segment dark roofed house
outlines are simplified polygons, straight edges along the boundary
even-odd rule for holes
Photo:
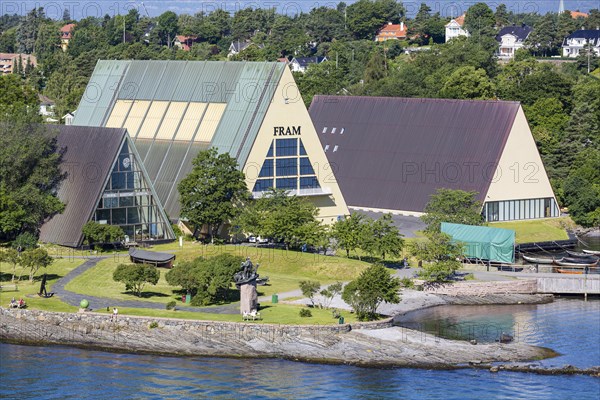
[[[421,216],[431,195],[441,188],[458,189],[478,192],[478,199],[485,205],[482,211],[488,221],[540,218],[558,216],[559,212],[555,198],[522,109],[518,102],[366,97],[315,96],[309,110],[321,142],[349,209],[373,212],[390,212],[402,215]],[[522,169],[519,180],[512,179],[515,162]]]
[[[319,64],[323,62],[328,61],[328,58],[323,56],[315,56],[311,57],[297,57],[293,58],[290,62],[290,67],[293,72],[299,72],[304,73],[311,64]]]
[[[528,37],[532,30],[532,28],[523,24],[522,26],[509,26],[502,28],[496,36],[496,39],[499,43],[499,58],[504,59],[509,59],[513,58],[516,51],[517,50],[524,47],[524,42]]]
[[[600,30],[578,30],[565,38],[562,46],[563,50],[563,56],[573,58],[577,57],[582,49],[587,45],[591,45],[594,52],[600,57]]]
[[[40,241],[72,247],[80,247],[83,241],[82,226],[89,221],[122,226],[125,234],[138,241],[155,240],[171,240],[175,238],[173,231],[143,167],[133,143],[128,134],[126,129],[55,125],[50,125],[51,129],[58,129],[57,143],[63,154],[61,169],[67,176],[62,182],[58,191],[58,196],[65,205],[65,210],[45,222],[40,231]]]

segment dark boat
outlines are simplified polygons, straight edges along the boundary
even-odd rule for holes
[[[600,251],[596,250],[589,250],[585,249],[581,251],[585,252],[584,253],[592,255],[596,255],[600,256]]]
[[[585,253],[570,251],[571,250],[566,250],[566,251],[570,256],[578,258],[594,258],[594,255]]]
[[[555,263],[557,265],[562,266],[577,267],[582,269],[586,267],[591,268],[597,267],[599,265],[600,261],[596,260],[595,262],[589,263],[582,263],[580,259],[579,261],[581,262],[572,262],[567,260],[567,258],[563,258],[562,260],[556,260]]]
[[[592,264],[598,261],[599,259],[600,258],[596,257],[593,256],[589,258],[569,257],[564,257],[561,261],[567,263],[582,264]]]
[[[523,259],[530,263],[539,264],[553,264],[554,261],[557,261],[553,258],[542,258],[532,257],[524,255],[522,255]]]

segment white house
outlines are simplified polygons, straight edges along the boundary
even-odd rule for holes
[[[230,46],[229,49],[228,58],[240,53],[241,52],[251,46],[256,46],[260,49],[264,48],[264,44],[260,44],[256,45],[255,43],[248,41],[241,41],[237,40],[239,41],[233,41]]]
[[[511,59],[514,57],[516,50],[524,47],[524,43],[531,32],[532,28],[523,24],[522,26],[509,26],[502,28],[495,38],[499,43],[499,52],[498,57],[502,59]]]
[[[66,114],[60,119],[63,119],[65,121],[65,125],[72,125],[76,114],[77,110],[73,111]]]
[[[590,44],[597,55],[600,55],[600,30],[578,30],[565,38],[562,46],[563,52],[563,56],[566,57],[574,58],[578,56],[580,51],[588,44]]]
[[[451,20],[448,24],[445,25],[445,41],[447,42],[451,39],[460,36],[470,36],[468,32],[463,28],[465,18],[465,14]]]
[[[315,56],[311,57],[296,57],[291,60],[289,64],[292,71],[294,72],[298,72],[305,73],[309,65],[314,64],[319,64],[323,62],[328,61],[328,58],[323,56]]]

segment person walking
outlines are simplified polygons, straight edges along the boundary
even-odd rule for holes
[[[113,309],[112,319],[111,320],[115,322],[117,321],[118,314],[118,310],[115,306]]]

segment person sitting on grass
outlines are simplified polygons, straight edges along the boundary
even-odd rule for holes
[[[17,306],[17,302],[15,298],[13,297],[10,302],[9,307],[12,308],[16,308]]]
[[[25,307],[25,303],[23,299],[21,297],[18,302],[18,308],[23,308]]]

